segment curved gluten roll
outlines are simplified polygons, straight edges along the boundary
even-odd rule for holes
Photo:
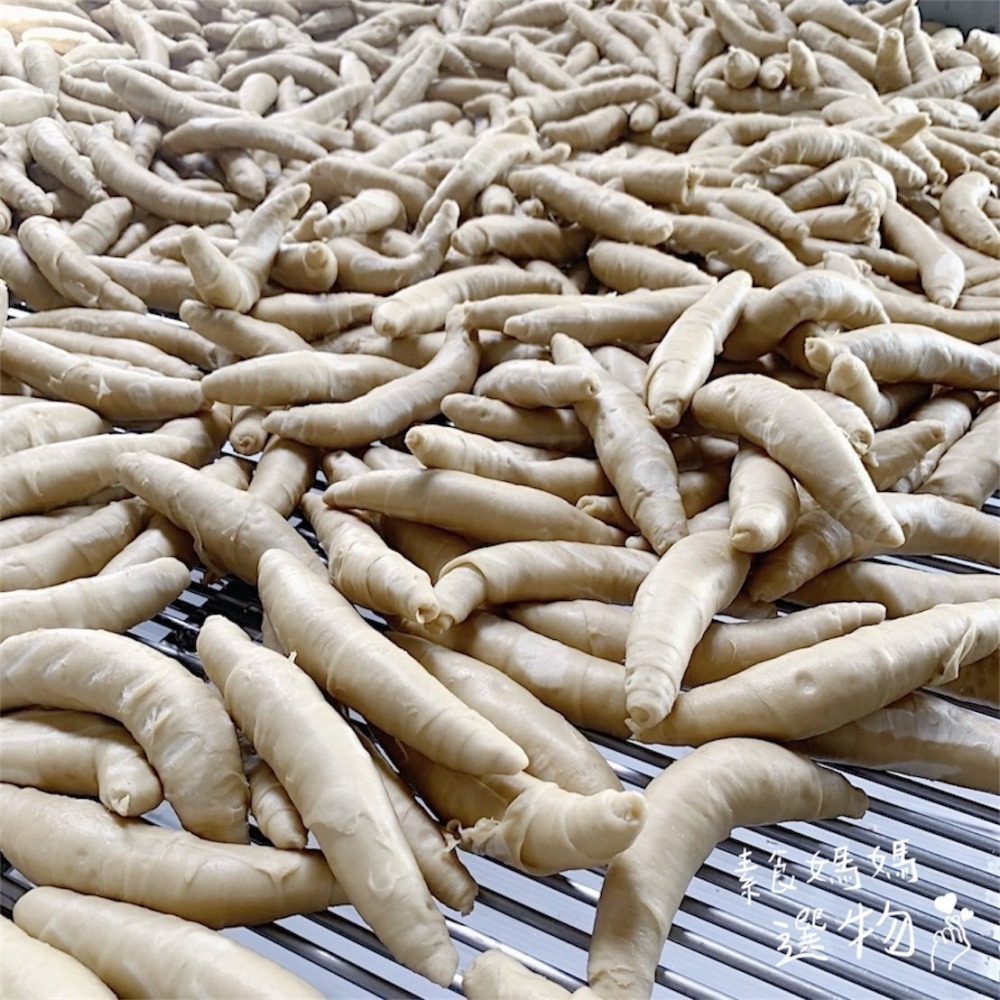
[[[491,949],[482,953],[473,960],[463,973],[462,980],[463,993],[470,1000],[521,1000],[529,996],[535,1000],[596,1000],[597,994],[587,987],[582,987],[572,993],[563,987],[528,969],[517,960],[497,949]]]
[[[983,210],[983,206],[990,195],[991,180],[979,171],[968,171],[952,180],[940,197],[940,220],[945,231],[959,241],[991,257],[1000,258],[1000,232]]]
[[[285,849],[304,849],[308,841],[308,832],[303,825],[301,817],[289,798],[288,794],[268,764],[255,753],[243,737],[240,742],[244,755],[244,773],[247,779],[250,795],[250,811],[261,832],[274,847]]]
[[[510,404],[527,408],[572,406],[575,402],[594,397],[599,389],[599,380],[593,371],[573,365],[559,365],[539,359],[517,358],[500,363],[478,377],[472,387],[472,393],[498,399]]]
[[[805,355],[817,373],[828,374],[836,357],[847,352],[862,360],[874,379],[880,382],[931,382],[958,388],[988,391],[995,389],[1000,379],[1000,357],[981,346],[971,344],[927,326],[914,323],[885,323],[863,327],[832,337],[812,337],[805,341]]]
[[[273,437],[266,446],[255,468],[246,492],[248,496],[263,503],[277,512],[283,518],[290,517],[313,484],[320,461],[320,455],[316,450],[291,440]]]
[[[96,308],[111,308],[141,314],[145,312],[145,303],[106,275],[63,229],[58,221],[37,215],[31,215],[23,220],[18,229],[18,238],[25,251],[55,290],[72,301],[84,306]]]
[[[722,350],[745,308],[752,285],[752,279],[746,271],[738,271],[725,277],[707,291],[704,297],[686,310],[670,327],[651,355],[645,383],[645,402],[655,425],[663,430],[677,425],[695,393],[708,379],[716,355]]]
[[[388,763],[376,745],[363,733],[356,730],[356,734],[371,755],[404,833],[431,894],[442,903],[463,914],[469,914],[472,910],[479,887],[457,855],[452,839],[422,805],[418,804],[410,787]]]
[[[798,324],[805,321],[831,322],[850,329],[888,321],[888,317],[874,292],[860,282],[835,272],[821,269],[813,269],[786,279],[761,295],[750,298],[723,348],[724,357],[734,360],[749,360],[761,356],[773,348]]]
[[[696,392],[692,405],[694,416],[706,428],[727,433],[736,433],[762,447],[792,474],[816,500],[855,533],[890,546],[898,546],[903,540],[902,530],[885,507],[863,467],[859,457],[836,425],[819,406],[788,386],[761,374],[725,375]]]
[[[207,405],[198,380],[146,373],[139,369],[124,369],[86,357],[79,356],[42,342],[12,329],[6,329],[0,336],[0,360],[6,373],[51,396],[85,406],[109,421],[139,421],[162,420],[196,413]]]
[[[120,720],[146,752],[162,783],[164,794],[186,828],[206,838],[235,843],[247,843],[247,791],[236,733],[218,695],[176,661],[132,639],[99,630],[61,628],[14,635],[0,643],[0,706],[3,710],[38,705],[97,712]]]
[[[59,441],[72,440],[105,433],[110,429],[110,425],[92,410],[79,404],[41,399],[37,401],[28,396],[28,402],[0,415],[0,456],[6,456],[25,449]]]
[[[614,490],[597,461],[574,456],[550,457],[540,451],[535,454],[529,449],[512,442],[499,441],[454,427],[423,423],[411,428],[405,436],[405,445],[426,467],[450,469],[542,489],[575,504],[583,495],[609,493]]]
[[[846,561],[884,553],[883,547],[854,535],[823,510],[813,509],[801,516],[787,541],[764,556],[755,569],[748,591],[752,600],[773,601],[795,590],[827,569]],[[951,555],[996,565],[1000,562],[1000,524],[993,516],[930,494],[901,494],[886,494],[884,502],[904,531],[905,539],[903,545],[890,551],[902,553]]]
[[[670,244],[675,251],[694,253],[705,257],[716,256],[730,267],[748,271],[756,284],[769,288],[805,270],[804,265],[796,259],[784,241],[771,235],[762,228],[746,221],[721,205],[711,205],[707,215],[683,215],[674,217],[674,230]]]
[[[849,634],[864,626],[877,624],[885,619],[885,608],[873,602],[856,601],[822,605],[802,610],[780,617],[737,623],[712,622],[695,648],[684,676],[685,687],[696,687],[734,675],[751,666],[796,650],[804,650],[827,639]]]
[[[578,794],[527,774],[470,776],[449,770],[391,739],[382,740],[391,759],[460,840],[462,848],[500,860],[530,874],[540,875],[603,864],[633,842],[645,821],[645,806],[639,792],[605,789],[593,794]]]
[[[684,675],[684,686],[694,687],[733,675],[754,664],[881,621],[885,619],[885,610],[880,604],[850,601],[841,603],[819,605],[779,617],[738,623],[712,622],[694,649]],[[514,605],[506,610],[512,620],[555,641],[602,659],[618,663],[624,661],[631,609],[601,602],[581,600]]]
[[[833,763],[909,774],[998,794],[1000,784],[1000,722],[984,714],[966,709],[926,693],[915,691],[877,711],[838,728],[789,745],[792,750]]]
[[[411,470],[379,470],[328,486],[323,499],[332,507],[372,510],[391,516],[433,525],[486,541],[499,542],[522,539],[558,539],[613,546],[623,541],[623,533],[578,510],[566,501],[542,490],[480,477],[447,469],[415,469]]]
[[[710,744],[669,765],[645,790],[648,819],[632,846],[610,862],[600,897],[588,963],[588,979],[595,992],[606,1000],[644,1000],[651,995],[656,966],[676,913],[690,881],[709,854],[737,826],[845,816],[860,817],[867,810],[867,797],[843,778],[786,749],[758,740],[732,739]],[[690,808],[676,808],[682,802]]]
[[[95,512],[105,505],[100,502],[62,507],[45,514],[25,514],[3,519],[0,523],[0,549],[4,549],[40,538],[62,526],[72,523]]]
[[[380,188],[371,188],[344,202],[332,211],[316,221],[313,228],[317,237],[328,240],[334,237],[363,235],[369,233],[377,233],[404,219],[405,210],[397,195],[390,191]]]
[[[934,229],[915,214],[894,200],[889,200],[882,217],[882,228],[885,242],[895,250],[913,260],[918,266],[921,285],[927,297],[933,304],[953,309],[965,286],[965,267],[960,257],[938,237]],[[894,151],[894,155],[903,156],[901,152]]]
[[[641,290],[616,296],[574,296],[563,304],[554,301],[549,307],[540,307],[523,314],[517,312],[503,323],[503,333],[525,343],[548,344],[556,332],[565,333],[588,347],[624,341],[655,344],[662,338],[664,330],[681,315],[686,308],[703,297],[707,286],[694,286],[679,289]],[[622,165],[617,161],[615,170]]]
[[[302,509],[327,555],[331,581],[336,589],[350,600],[371,610],[423,624],[434,620],[439,612],[439,604],[430,578],[426,572],[391,547],[374,527],[350,512],[335,510],[327,506],[317,494],[306,494],[302,499]]]
[[[363,714],[370,721],[450,767],[475,773],[516,773],[528,763],[524,751],[430,677],[418,663],[370,626],[335,588],[309,574],[294,558],[274,548],[261,557],[258,583],[263,607],[283,648],[296,657],[296,661],[329,694]],[[384,698],[384,686],[392,688],[393,699]],[[374,670],[380,681],[372,684]]]
[[[642,732],[656,726],[669,715],[695,647],[716,614],[730,605],[742,587],[750,568],[751,557],[732,546],[728,529],[697,533],[675,543],[661,558],[640,586],[635,597],[625,650],[626,703],[629,727],[635,732]]]
[[[516,195],[537,197],[564,218],[598,234],[623,242],[654,246],[666,242],[673,230],[671,216],[624,192],[612,190],[582,176],[576,176],[555,166],[535,166],[512,171],[507,182]]]
[[[891,176],[897,186],[906,190],[923,187],[927,182],[927,174],[902,153],[874,138],[858,131],[832,128],[825,125],[815,125],[808,127],[778,130],[751,146],[731,166],[735,172],[763,173],[780,165],[804,163],[821,168],[847,160],[862,159],[883,167]],[[826,184],[817,184],[818,189],[826,194]],[[807,207],[800,203],[791,207]]]
[[[966,390],[946,389],[938,392],[913,410],[911,416],[912,420],[928,420],[940,422],[944,429],[943,439],[931,448],[913,468],[894,485],[894,490],[901,492],[915,492],[936,469],[939,463],[948,450],[965,436],[979,407],[980,400],[977,393]]]
[[[658,561],[654,554],[633,549],[564,541],[526,541],[503,543],[472,550],[449,561],[441,569],[435,589],[440,605],[440,613],[435,628],[442,629],[466,619],[480,605],[530,600],[592,598],[614,603],[630,604],[639,586]]]
[[[16,997],[20,1000],[114,1000],[116,995],[88,968],[73,957],[26,932],[4,916],[0,916],[0,951],[5,959],[0,969],[0,992],[6,997]]]
[[[442,399],[451,393],[467,391],[474,382],[480,358],[479,346],[462,327],[447,330],[443,346],[423,367],[377,385],[345,402],[320,402],[271,412],[264,420],[264,430],[329,450],[357,448],[401,432],[415,422],[428,419],[439,413]]]
[[[348,902],[320,851],[297,851],[208,841],[186,831],[161,828],[137,819],[116,817],[101,804],[4,784],[0,788],[4,823],[0,833],[0,848],[17,869],[37,885],[54,885],[145,906],[215,927],[251,925],[295,914],[309,913]]]
[[[227,221],[232,212],[231,204],[223,198],[166,181],[137,163],[128,149],[109,134],[92,130],[86,150],[93,163],[94,171],[111,192],[130,198],[134,205],[143,207],[149,212],[175,221],[198,225]]]
[[[462,849],[492,857],[536,876],[605,864],[629,846],[641,831],[646,815],[646,806],[640,792],[607,789],[586,795],[569,792],[550,782],[537,781],[525,773],[515,777],[493,776],[487,783],[512,797],[500,818],[483,817],[470,826],[458,829]]]
[[[962,662],[984,656],[1000,643],[1000,606],[996,600],[954,605],[941,605],[913,615],[864,627],[854,632],[756,664],[731,677],[680,694],[670,715],[659,725],[638,734],[643,741],[698,745],[714,739],[740,735],[787,740],[807,738],[853,721],[879,709],[923,685],[955,678]]]
[[[194,540],[196,551],[207,567],[220,576],[232,572],[248,583],[256,583],[258,559],[265,550],[279,547],[297,558],[309,572],[325,578],[326,571],[312,548],[278,512],[245,492],[159,456],[137,455],[124,456],[117,462],[117,474],[122,484],[175,524],[189,532]]]
[[[452,200],[462,212],[466,212],[476,195],[518,163],[537,160],[540,152],[533,125],[522,117],[513,117],[500,128],[488,130],[481,134],[441,181],[433,195],[424,206],[417,221],[418,232],[424,228],[446,200]]]
[[[258,300],[269,275],[285,229],[311,198],[307,184],[297,184],[273,193],[254,210],[247,222],[235,247],[227,256],[213,246],[203,230],[192,226],[181,238],[181,248],[203,302],[211,306],[247,313]]]
[[[565,334],[557,333],[551,339],[552,356],[557,363],[578,365],[589,368],[599,377],[600,389],[593,398],[576,402],[574,409],[593,439],[598,458],[609,479],[614,485],[625,511],[657,553],[663,553],[676,541],[687,534],[686,515],[681,496],[676,462],[669,445],[653,425],[645,402],[604,369],[585,347]]]
[[[502,671],[470,656],[415,636],[392,634],[392,640],[416,658],[431,674],[466,703],[481,713],[522,747],[529,757],[528,773],[542,780],[553,782],[568,790],[584,794],[592,794],[608,788],[621,791],[621,784],[602,755],[559,713],[549,708],[523,687],[506,676]]]
[[[365,355],[330,354],[319,351],[291,351],[280,354],[244,359],[212,372],[202,380],[202,389],[207,399],[241,405],[276,407],[299,403],[344,402],[366,393],[377,386],[413,372],[413,368],[388,358]]]
[[[21,896],[14,908],[16,925],[74,958],[99,975],[118,995],[138,998],[179,997],[225,998],[254,996],[266,1000],[320,1000],[323,994],[271,960],[217,932],[192,921],[131,904],[53,887],[38,887]]]
[[[212,308],[193,298],[184,298],[174,309],[188,326],[223,350],[239,357],[249,358],[287,353],[309,352],[309,345],[296,333],[280,323],[269,322],[234,310]],[[192,288],[190,295],[196,294]]]
[[[800,499],[793,480],[787,471],[758,446],[743,442],[732,464],[729,487],[730,520],[729,533],[733,547],[741,552],[750,553],[768,552],[782,543],[793,530],[800,505]]]
[[[34,159],[69,189],[89,202],[95,204],[108,198],[107,194],[93,172],[88,162],[82,157],[62,124],[51,117],[38,117],[25,129],[24,140]],[[56,66],[61,65],[61,60],[56,58]]]
[[[459,227],[450,237],[451,247],[461,253],[475,257],[498,253],[511,258],[548,261],[554,264],[572,264],[585,253],[592,237],[585,230],[574,228],[563,228],[551,221],[520,216],[491,214],[473,217]]]
[[[534,409],[515,407],[502,401],[467,393],[456,393],[446,396],[441,402],[441,411],[456,427],[465,431],[529,446],[544,446],[575,454],[592,450],[592,441],[588,431],[572,409],[546,408]]]
[[[385,254],[354,238],[343,236],[328,240],[325,244],[332,253],[337,264],[337,277],[340,288],[352,291],[388,294],[429,278],[438,272],[447,253],[451,236],[457,223],[458,211],[454,204],[448,203],[443,206],[430,225],[416,241],[408,234],[400,242],[404,250],[409,250],[404,256],[392,256]],[[402,231],[394,230],[390,235],[398,240]],[[390,233],[383,235],[387,250]]]
[[[624,658],[625,644],[631,612],[629,607],[607,603],[603,601],[584,598],[512,603],[505,610],[506,615],[513,621],[539,634],[576,649],[611,661],[622,662]]]
[[[871,446],[862,459],[878,491],[888,490],[905,476],[912,472],[931,450],[945,442],[947,429],[942,422],[934,420],[913,419],[899,426],[876,431]],[[1000,415],[1000,407],[996,412]]]
[[[8,325],[16,328],[24,326],[35,327],[41,326],[86,333],[104,337],[120,337],[124,323],[131,339],[152,345],[193,365],[210,371],[225,363],[229,358],[214,345],[193,331],[150,313],[142,315],[115,310],[94,310],[78,306],[36,312],[10,321]]]
[[[3,475],[0,479],[0,518],[5,519],[16,515],[46,511],[84,500],[118,481],[114,462],[121,456],[132,452],[153,453],[186,462],[195,450],[189,441],[172,435],[127,433],[98,435],[75,441],[52,443],[25,450],[5,458]]]
[[[190,534],[160,513],[154,513],[146,530],[124,548],[105,565],[99,576],[104,576],[128,568],[155,561],[165,557],[180,561],[186,566],[192,568],[201,562],[194,549],[194,542]],[[251,466],[247,462],[232,455],[225,455],[197,471],[210,479],[219,481],[239,490],[246,490],[249,484]]]
[[[787,599],[794,604],[809,606],[836,601],[874,601],[884,606],[888,617],[895,618],[930,609],[939,604],[958,604],[1000,597],[1000,575],[987,573],[940,574],[903,566],[863,560],[843,564],[827,570],[789,595]]]
[[[956,440],[941,457],[935,469],[916,489],[917,493],[934,494],[977,509],[981,508],[986,500],[1000,485],[1000,457],[997,453],[996,442],[1000,427],[1000,403],[993,403],[976,416],[967,432]]]
[[[441,985],[449,983],[459,963],[442,917],[436,909],[373,762],[348,725],[328,703],[309,675],[282,656],[252,643],[239,627],[220,616],[211,616],[203,625],[196,644],[205,670],[221,690],[228,710],[287,790],[307,829],[315,836],[335,875],[355,907],[397,959]],[[303,744],[316,750],[311,763],[302,761]]]
[[[108,718],[90,713],[44,708],[10,712],[0,717],[0,781],[60,793],[98,797],[105,807],[122,816],[138,816],[155,808],[162,800],[161,782],[139,746],[124,727]]]
[[[474,265],[441,273],[403,289],[384,299],[373,308],[371,318],[376,332],[394,338],[422,334],[443,328],[449,311],[455,306],[468,301],[510,294],[525,294],[555,291],[551,279],[546,276],[533,274],[519,268]]]
[[[914,383],[885,383],[880,387],[863,361],[847,350],[832,359],[824,385],[825,392],[838,395],[853,403],[866,414],[874,430],[887,427],[912,408],[914,403],[927,396],[931,388],[930,384]]]
[[[143,529],[150,516],[150,511],[142,501],[133,498],[111,503],[86,517],[57,529],[38,539],[0,551],[0,591],[37,590],[96,574]]]
[[[535,632],[512,621],[484,612],[473,612],[468,620],[432,637],[438,642],[460,651],[499,669],[545,704],[559,712],[575,725],[618,736],[627,736],[625,697],[625,677],[622,665],[584,652]]]

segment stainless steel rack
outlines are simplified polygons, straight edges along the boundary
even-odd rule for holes
[[[705,1000],[800,997],[806,999],[883,997],[961,1000],[999,995],[1000,983],[1000,798],[921,779],[845,768],[871,798],[871,808],[863,819],[790,824],[738,830],[713,852],[689,888],[658,967],[655,994]],[[587,948],[603,874],[597,869],[533,879],[490,859],[463,856],[482,889],[474,910],[467,918],[452,913],[448,922],[464,968],[479,951],[502,946],[530,967],[572,990],[585,980]],[[459,981],[441,989],[395,963],[351,908],[339,909],[225,932],[289,967],[333,998],[435,998],[462,994]],[[208,614],[223,613],[253,633],[259,633],[260,609],[255,591],[234,578],[211,584],[197,571],[189,589],[162,613],[132,630],[130,634],[200,672],[194,646],[200,624]],[[638,745],[590,733],[627,788],[640,788],[685,751]],[[967,561],[935,558],[890,560],[935,572],[984,571]],[[28,883],[10,868],[2,876],[2,908],[6,914]],[[148,818],[163,825],[177,824],[168,806]],[[993,497],[985,509],[1000,516],[1000,499]]]

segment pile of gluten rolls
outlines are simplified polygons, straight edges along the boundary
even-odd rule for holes
[[[5,7],[0,39],[0,272],[11,305],[0,350],[0,851],[33,884],[3,925],[3,996],[316,997],[315,988],[216,931],[351,903],[397,960],[442,986],[460,978],[470,999],[570,996],[498,950],[461,969],[440,906],[467,914],[478,892],[461,854],[475,851],[533,875],[607,865],[580,997],[648,998],[665,939],[691,877],[735,826],[864,814],[867,796],[821,761],[892,770],[997,793],[1000,767],[1000,519],[982,510],[1000,483],[1000,35],[923,22],[913,0],[592,0],[37,0]],[[251,634],[220,614],[197,622],[196,671],[124,633],[165,610],[192,581],[235,576],[257,589],[263,626]],[[628,791],[581,730],[691,749],[641,791]],[[943,573],[892,564],[892,554],[944,557],[963,572]],[[142,819],[166,800],[181,830]]]

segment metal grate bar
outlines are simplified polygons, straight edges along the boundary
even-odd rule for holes
[[[991,878],[988,872],[925,850],[918,845],[914,845],[909,848],[909,852],[919,864],[926,868],[935,870],[987,890],[993,890],[997,887],[996,878]],[[879,838],[869,831],[845,824],[838,820],[818,821],[815,826],[843,836],[849,836],[869,846],[879,846]],[[1000,921],[1000,909],[990,906],[990,919]],[[928,897],[933,892],[933,888],[927,890]]]
[[[733,969],[750,975],[759,982],[767,983],[791,996],[801,997],[805,1000],[828,1000],[829,994],[761,962],[736,952],[726,946],[710,940],[704,936],[690,931],[675,923],[670,932],[669,940],[699,954],[716,959]],[[662,985],[668,985],[663,965],[657,967],[656,981]]]
[[[683,912],[772,949],[778,944],[779,935],[764,929],[750,921],[710,906],[686,895],[679,908]],[[834,956],[829,956],[826,965],[828,971],[836,972],[840,977],[896,1000],[909,1000],[914,994],[898,991],[892,984],[871,975]],[[563,876],[556,875],[542,879],[556,890],[596,905],[597,893],[571,882]],[[705,864],[696,877],[739,895],[738,880]],[[793,917],[799,908],[785,897],[775,895],[767,905]],[[791,986],[786,982],[780,983],[789,993],[802,985],[793,979]],[[680,933],[676,939],[671,931],[671,940],[683,941]]]
[[[355,964],[347,961],[293,932],[276,924],[266,924],[250,927],[251,931],[326,970],[333,973],[342,979],[377,996],[402,1000],[420,1000],[417,996]]]
[[[306,919],[356,944],[363,946],[367,951],[377,955],[387,962],[393,962],[392,956],[375,934],[366,927],[346,918],[340,914],[330,910],[306,915]],[[398,992],[398,987],[393,985],[392,989],[397,991],[392,996],[410,997],[411,994]],[[452,983],[449,989],[461,995],[457,983]]]
[[[880,799],[872,801],[871,812],[912,826],[917,829],[933,834],[975,850],[990,854],[998,854],[1000,847],[996,840],[974,830],[943,821],[926,813],[914,814],[912,810]]]
[[[769,837],[811,854],[824,844],[783,826],[765,828]],[[878,838],[854,826],[828,824],[824,822],[815,825],[841,834],[841,838],[852,838],[871,846],[882,846]],[[958,900],[960,904],[973,906],[979,914],[992,922],[1000,918],[1000,912],[992,905],[981,899],[974,901],[970,894],[958,892]],[[933,884],[928,885],[921,880],[917,882],[908,884],[909,891],[931,900],[946,890]],[[968,876],[976,870],[948,863],[948,867],[955,869],[957,878],[961,878],[968,882],[974,881]],[[909,847],[909,853],[919,864],[930,868],[934,867],[921,852]],[[987,885],[988,890],[995,885],[995,879],[993,885]]]
[[[0,879],[0,906],[5,915],[9,915],[18,899],[30,888],[30,883],[15,878],[6,870]]]
[[[909,1000],[916,996],[925,997],[929,1000],[936,999],[925,994],[916,994],[911,990],[902,990],[893,983],[877,976],[860,967],[833,956],[828,956],[824,967],[845,980],[896,1000]],[[730,926],[720,919],[720,915],[716,913],[710,918],[714,922],[775,948],[779,935],[761,931],[747,921],[740,921],[740,926]],[[739,881],[732,876],[705,866],[698,873],[698,878],[734,893],[739,893]],[[783,896],[773,895],[768,898],[767,906],[779,911],[784,915],[794,918],[799,909],[798,905]],[[870,901],[876,908],[881,901],[868,892],[856,898],[861,902]],[[849,933],[829,924],[827,930],[846,939],[850,937]],[[922,957],[914,956],[905,960],[917,968],[922,968]],[[685,899],[681,906],[684,912],[695,912],[688,906],[689,900]],[[742,924],[755,929],[756,936],[752,935]],[[790,863],[788,871],[793,871]],[[694,906],[704,906],[694,902]]]
[[[989,986],[984,978],[959,967],[952,970],[942,970],[939,977],[977,992]],[[738,880],[732,875],[703,868],[698,877],[736,893],[740,892]],[[882,907],[885,900],[871,892],[862,888],[852,891],[849,897],[843,893],[843,898],[865,905],[877,913]],[[997,949],[996,942],[972,931],[967,931],[967,936],[974,950],[987,957],[993,956]],[[768,894],[766,905],[793,917],[800,907],[782,895]],[[914,926],[932,933],[935,928],[934,921],[919,911],[909,910]],[[890,985],[861,971],[862,975],[852,980],[873,990],[883,991]],[[898,956],[900,960],[922,970],[925,956],[916,953],[911,956]],[[798,876],[809,874],[806,868],[793,862],[786,862],[788,872]],[[828,925],[826,930],[847,940],[852,937],[848,930]]]
[[[862,903],[874,909],[881,909],[885,899],[863,888],[853,889],[849,891],[826,884],[822,886],[823,891],[837,896],[846,901]],[[723,872],[708,874],[703,870],[700,875],[717,884],[721,884],[725,879],[725,887],[736,894],[739,894],[739,883],[735,876]],[[987,955],[993,954],[996,950],[996,943],[974,931],[967,931],[968,937],[974,948]],[[932,931],[935,925],[926,913],[919,911],[911,911],[914,925],[925,930]],[[789,860],[786,864],[788,872],[800,879],[810,874],[808,868],[796,862]],[[719,849],[730,855],[738,855],[742,849],[742,845],[732,839],[719,844]],[[777,901],[786,898],[779,894],[768,894],[768,905],[779,908]],[[905,886],[907,891],[914,892],[916,883],[910,883]],[[981,901],[974,904],[982,907]],[[968,899],[963,902],[974,902]]]
[[[681,905],[680,910],[772,948],[776,946],[779,935],[763,930],[756,925],[724,911],[709,907],[687,895]],[[900,993],[893,984],[829,955],[826,968],[837,972],[843,978],[890,997],[908,998],[914,995],[912,990]],[[597,892],[557,874],[541,880],[556,890],[579,900],[596,904]],[[741,895],[737,877],[706,864],[698,871],[697,878],[722,888],[736,896]],[[959,970],[943,972],[942,977],[971,990],[977,991],[989,987],[985,978]],[[878,912],[884,900],[864,888],[840,893],[844,899],[864,904]],[[800,908],[787,895],[770,894],[765,905],[788,916],[794,916]],[[973,948],[985,956],[995,955],[997,943],[970,930],[968,936]],[[911,913],[914,925],[929,932],[935,929],[934,921],[920,911]],[[808,869],[790,860],[787,864],[788,872],[800,878],[809,874]],[[738,854],[741,846],[732,839],[719,845],[727,853]],[[924,956],[914,955],[901,958],[915,968],[923,968]],[[829,926],[830,931],[847,940],[851,936],[848,930]]]
[[[456,941],[465,944],[478,952],[482,952],[492,949],[501,949],[519,960],[528,968],[550,979],[568,990],[573,991],[584,985],[582,981],[540,960],[536,957],[505,944],[496,938],[474,929],[452,919],[446,920],[452,938]]]
[[[956,787],[953,791],[945,791],[926,782],[892,773],[845,766],[837,768],[847,775],[881,784],[887,788],[960,812],[967,816],[989,823],[996,822],[996,810],[981,802],[961,796],[962,789]],[[1000,844],[994,842],[991,849],[995,852],[1000,850]]]

